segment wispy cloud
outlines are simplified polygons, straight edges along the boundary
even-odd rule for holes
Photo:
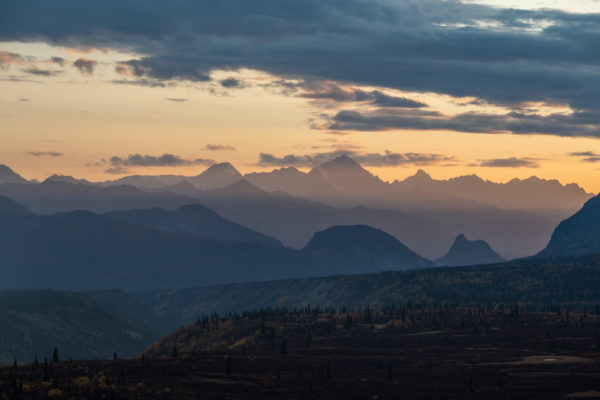
[[[351,87],[342,86],[333,82],[320,82],[312,81],[299,85],[303,91],[298,97],[302,97],[317,100],[325,100],[337,102],[364,102],[379,107],[402,108],[420,108],[428,106],[425,103],[405,97],[386,94],[378,90],[367,91]]]
[[[231,89],[236,89],[243,88],[245,87],[244,83],[240,80],[235,78],[230,77],[222,80],[219,82],[223,87]]]
[[[176,103],[182,103],[187,101],[190,99],[184,98],[165,98],[165,100]]]
[[[52,56],[50,60],[51,62],[56,64],[62,67],[66,62],[66,60],[64,58],[56,56]]]
[[[128,171],[128,167],[172,167],[198,165],[212,165],[216,161],[209,159],[198,158],[192,159],[186,159],[180,156],[171,154],[164,154],[159,156],[136,154],[131,154],[126,157],[113,156],[106,162],[110,165],[106,172],[116,174],[124,173]]]
[[[538,159],[526,157],[524,158],[511,157],[509,158],[489,159],[483,160],[479,160],[478,166],[484,167],[507,168],[539,168],[540,164],[536,161],[540,161]]]
[[[568,154],[571,156],[576,157],[580,157],[582,162],[594,163],[599,162],[600,162],[600,154],[597,153],[592,151],[585,151],[583,152],[573,152]]]
[[[235,147],[230,145],[216,144],[208,144],[205,146],[205,150],[214,151],[235,151],[236,149]]]
[[[53,157],[62,157],[63,155],[62,153],[54,151],[31,151],[26,153],[29,154],[27,155],[38,157],[42,157],[46,156]]]
[[[20,55],[16,53],[4,51],[0,51],[0,68],[6,68],[12,64],[23,64],[24,62],[23,57]]]
[[[90,59],[84,58],[80,58],[73,62],[73,66],[78,69],[80,73],[84,74],[89,75],[93,74],[96,64],[97,66],[97,61]]]
[[[30,67],[32,68],[28,68],[21,70],[24,72],[31,75],[42,76],[49,77],[58,75],[62,73],[62,71],[49,70],[45,69],[40,69],[36,67]]]

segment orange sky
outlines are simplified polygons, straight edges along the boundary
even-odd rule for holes
[[[256,165],[260,153],[268,153],[280,157],[288,154],[303,155],[343,150],[359,153],[420,153],[445,155],[453,160],[432,165],[365,166],[385,180],[402,179],[422,168],[438,179],[473,173],[495,181],[506,181],[514,177],[524,178],[534,175],[567,183],[575,182],[592,192],[600,192],[599,163],[590,163],[568,154],[579,152],[600,152],[600,143],[597,139],[534,135],[482,134],[439,131],[394,130],[374,132],[352,132],[341,135],[311,128],[311,124],[323,113],[335,110],[336,105],[281,93],[267,85],[274,77],[258,71],[212,72],[213,81],[205,83],[178,82],[164,87],[147,87],[112,83],[122,77],[115,72],[115,62],[135,55],[104,51],[84,52],[37,43],[0,43],[0,52],[15,52],[30,58],[0,68],[0,118],[2,129],[0,140],[0,162],[8,165],[27,178],[43,179],[53,173],[66,174],[93,180],[113,179],[119,177],[106,172],[111,156],[126,157],[130,154],[156,155],[173,154],[187,160],[199,158],[231,162],[242,172],[276,168]],[[389,91],[387,93],[425,102],[437,111],[451,115],[465,108],[455,104],[467,100],[426,93],[405,93]],[[56,77],[22,73],[24,67],[58,71],[57,66],[48,61],[53,55],[69,61],[84,57],[97,62],[93,74],[87,74],[67,65]],[[128,172],[143,174],[196,174],[206,168],[204,164],[174,167],[130,167]],[[537,167],[506,168],[474,166],[484,160],[510,158],[528,158]],[[242,77],[246,83],[245,88],[228,89],[214,83],[228,77]],[[209,144],[225,145],[236,150],[212,151],[205,148]],[[474,111],[499,112],[495,107],[470,106]],[[364,90],[385,90],[385,88],[360,87]],[[53,152],[61,155],[39,155]]]

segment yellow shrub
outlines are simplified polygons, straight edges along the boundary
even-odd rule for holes
[[[63,396],[63,392],[60,389],[54,388],[50,390],[49,389],[48,396],[50,398],[58,398]]]

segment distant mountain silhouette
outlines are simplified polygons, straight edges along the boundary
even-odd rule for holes
[[[105,215],[124,222],[144,226],[166,232],[192,232],[202,240],[230,242],[258,242],[275,246],[283,246],[278,240],[232,222],[222,217],[213,211],[199,204],[195,204],[182,207],[171,212],[156,208],[114,212]]]
[[[85,179],[78,179],[71,176],[53,174],[44,180],[43,182],[47,183],[54,182],[61,182],[75,184],[80,184],[91,185],[93,184],[89,181]]]
[[[130,185],[145,189],[155,189],[178,184],[183,181],[187,181],[198,189],[207,190],[224,187],[239,180],[242,176],[231,163],[225,162],[226,163],[215,164],[209,167],[197,176],[169,175],[159,175],[155,176],[147,175],[135,175],[123,177],[112,181],[106,181],[101,184],[104,186]]]
[[[488,243],[482,240],[468,240],[463,234],[459,234],[447,254],[435,261],[435,266],[458,266],[479,265],[506,262],[506,260],[491,248]]]
[[[582,255],[584,254],[600,252],[600,195],[589,200],[579,211],[559,224],[552,235],[551,239],[546,248],[537,255],[540,256]]]
[[[0,194],[11,198],[21,203],[34,212],[40,214],[49,214],[57,212],[65,212],[77,210],[87,210],[95,212],[107,212],[111,211],[157,207],[169,210],[173,210],[187,204],[197,203],[197,201],[188,197],[165,192],[148,193],[133,186],[124,185],[108,187],[92,186],[84,184],[77,184],[61,181],[48,180],[39,184],[6,184],[0,185]]]
[[[297,217],[281,217],[284,208],[289,212],[294,212],[288,204],[270,214],[266,205],[258,205],[259,198],[234,187],[227,193],[218,191],[241,180],[239,172],[229,163],[216,164],[195,177],[173,175],[124,177],[116,181],[102,183],[111,187],[105,191],[89,189],[94,183],[78,189],[48,185],[66,182],[46,182],[31,189],[24,189],[25,184],[10,188],[0,183],[0,193],[21,202],[37,214],[84,209],[100,212],[157,207],[170,210],[199,201],[231,220],[277,238],[287,245],[302,247],[314,232],[334,225],[353,224],[364,224],[384,229],[411,248],[428,258],[435,259],[443,255],[455,236],[460,233],[483,239],[507,258],[525,257],[540,251],[548,242],[554,229],[560,222],[580,208],[591,195],[575,184],[563,185],[556,181],[532,177],[524,180],[514,179],[506,183],[496,183],[471,175],[437,181],[422,170],[402,181],[387,183],[376,177],[349,157],[341,156],[306,173],[294,168],[281,168],[268,173],[249,173],[242,178],[270,194],[264,200],[274,207],[273,196],[285,197],[283,192],[332,207],[334,217],[325,217],[322,223],[310,218],[308,222],[301,221],[307,214]],[[369,210],[393,210],[424,224],[437,226],[442,232],[429,240],[424,229],[417,229],[412,237],[406,230],[407,224],[403,223],[397,228],[384,221],[379,211],[374,223],[371,218],[365,220],[367,211],[362,209],[360,218],[354,215],[356,207],[365,207]],[[113,188],[118,183],[127,183],[143,189],[134,194],[131,186]],[[279,213],[278,219],[271,216]]]
[[[15,172],[10,168],[4,164],[0,164],[0,184],[11,184],[15,183],[20,184],[25,184],[29,183],[28,181]]]
[[[372,209],[365,207],[356,207],[340,209],[317,202],[291,196],[283,192],[267,193],[244,180],[224,188],[205,192],[197,191],[194,197],[202,203],[228,219],[255,230],[277,238],[286,245],[296,248],[303,248],[316,232],[338,225],[366,225],[386,231],[418,253],[426,257],[439,257],[445,252],[454,237],[437,225],[425,219],[417,218],[395,210]]]
[[[341,194],[350,194],[361,197],[364,196],[366,190],[371,191],[371,195],[377,195],[383,188],[384,182],[377,177],[366,170],[358,163],[349,157],[344,155],[323,164],[312,169],[308,175],[321,177],[331,186]]]
[[[336,226],[317,233],[314,236],[303,250],[319,257],[326,257],[331,256],[345,259],[349,266],[358,262],[362,273],[367,270],[371,272],[377,272],[385,270],[399,270],[429,267],[433,266],[432,262],[415,253],[392,236],[380,230],[365,225],[356,225],[352,226]],[[342,271],[334,271],[337,273]]]
[[[282,191],[292,195],[310,197],[326,197],[331,195],[335,190],[323,177],[321,174],[307,174],[293,167],[272,170],[271,172],[249,173],[244,175],[244,179],[261,188],[269,192]]]
[[[23,205],[9,198],[0,195],[0,216],[24,216],[33,215],[33,213]]]
[[[337,246],[328,251],[323,247],[311,247],[301,251],[279,246],[259,235],[266,243],[258,241],[240,241],[240,235],[251,234],[239,227],[227,226],[220,221],[223,231],[217,230],[218,236],[208,239],[209,232],[192,225],[172,226],[170,217],[153,220],[162,230],[147,227],[153,223],[147,221],[141,226],[141,215],[135,216],[136,223],[124,222],[108,215],[98,215],[84,210],[45,216],[0,216],[0,290],[49,288],[72,290],[98,290],[116,288],[131,291],[192,287],[233,282],[245,282],[398,269],[417,268],[424,266],[422,259],[397,242],[381,232],[377,235],[362,235],[365,245],[350,253],[343,247]],[[233,241],[224,241],[224,234],[238,233]],[[332,244],[341,242],[333,234],[330,238]],[[382,240],[382,245],[374,246],[375,240]],[[167,231],[175,228],[188,231]],[[184,208],[183,213],[194,209]]]
[[[203,190],[207,190],[224,187],[238,181],[242,176],[231,163],[225,162],[226,163],[215,164],[210,167],[199,175],[195,177],[187,178],[190,183],[199,189]]]
[[[422,191],[426,192],[453,195],[506,209],[529,210],[578,210],[583,203],[592,196],[576,184],[561,185],[558,181],[541,179],[533,176],[523,180],[515,178],[506,183],[497,183],[482,179],[476,175],[467,175],[445,180],[435,180],[423,170],[419,170],[416,174],[401,181],[395,181],[392,185],[399,190],[406,192]]]

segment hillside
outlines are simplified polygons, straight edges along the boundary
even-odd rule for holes
[[[458,266],[479,265],[505,262],[506,260],[491,248],[488,243],[482,240],[469,240],[462,234],[458,236],[446,255],[435,261],[435,266]]]
[[[21,204],[9,198],[0,195],[0,216],[26,216],[33,215],[33,213]]]
[[[210,241],[237,242],[258,242],[278,246],[282,246],[278,240],[232,222],[222,217],[213,211],[199,204],[195,204],[182,207],[171,212],[157,208],[116,212],[105,214],[109,217],[117,220],[166,232],[187,232],[195,234],[199,240]]]
[[[588,201],[579,211],[559,224],[553,233],[550,241],[545,249],[538,254],[538,257],[568,255],[579,255],[600,252],[600,196],[596,196]]]
[[[340,225],[367,225],[385,231],[422,256],[432,258],[436,258],[442,255],[450,245],[453,236],[428,219],[418,218],[396,210],[374,209],[365,207],[337,208],[313,201],[291,196],[282,192],[270,193],[255,186],[245,179],[225,188],[202,192],[198,191],[193,195],[200,202],[230,220],[278,239],[287,246],[295,248],[303,248],[316,232]],[[181,193],[190,196],[189,186],[185,185]]]
[[[533,308],[547,309],[550,305],[564,304],[591,309],[600,302],[600,256],[515,261],[497,265],[427,269],[362,275],[353,275],[225,285],[192,289],[146,292],[135,294],[136,298],[170,322],[172,328],[194,321],[199,315],[215,312],[222,313],[282,306],[295,307],[314,306],[339,308],[345,306],[355,308],[367,306],[378,307],[391,304],[439,304],[443,302],[466,306],[476,306],[491,303],[519,304]]]
[[[303,250],[308,253],[320,258],[342,258],[347,265],[357,264],[363,272],[378,272],[384,270],[397,270],[429,267],[433,265],[429,260],[425,259],[414,252],[390,235],[380,230],[364,225],[355,225],[353,226],[338,226],[316,233]],[[334,273],[342,273],[340,270]]]
[[[109,359],[116,352],[122,357],[131,357],[166,332],[160,330],[161,325],[155,315],[123,292],[117,291],[79,293],[44,290],[42,291],[24,291],[0,292],[0,323],[3,328],[0,334],[0,364],[12,363],[15,356],[19,362],[32,362],[36,355],[41,362],[44,357],[51,357],[53,349],[58,347],[61,358]]]

